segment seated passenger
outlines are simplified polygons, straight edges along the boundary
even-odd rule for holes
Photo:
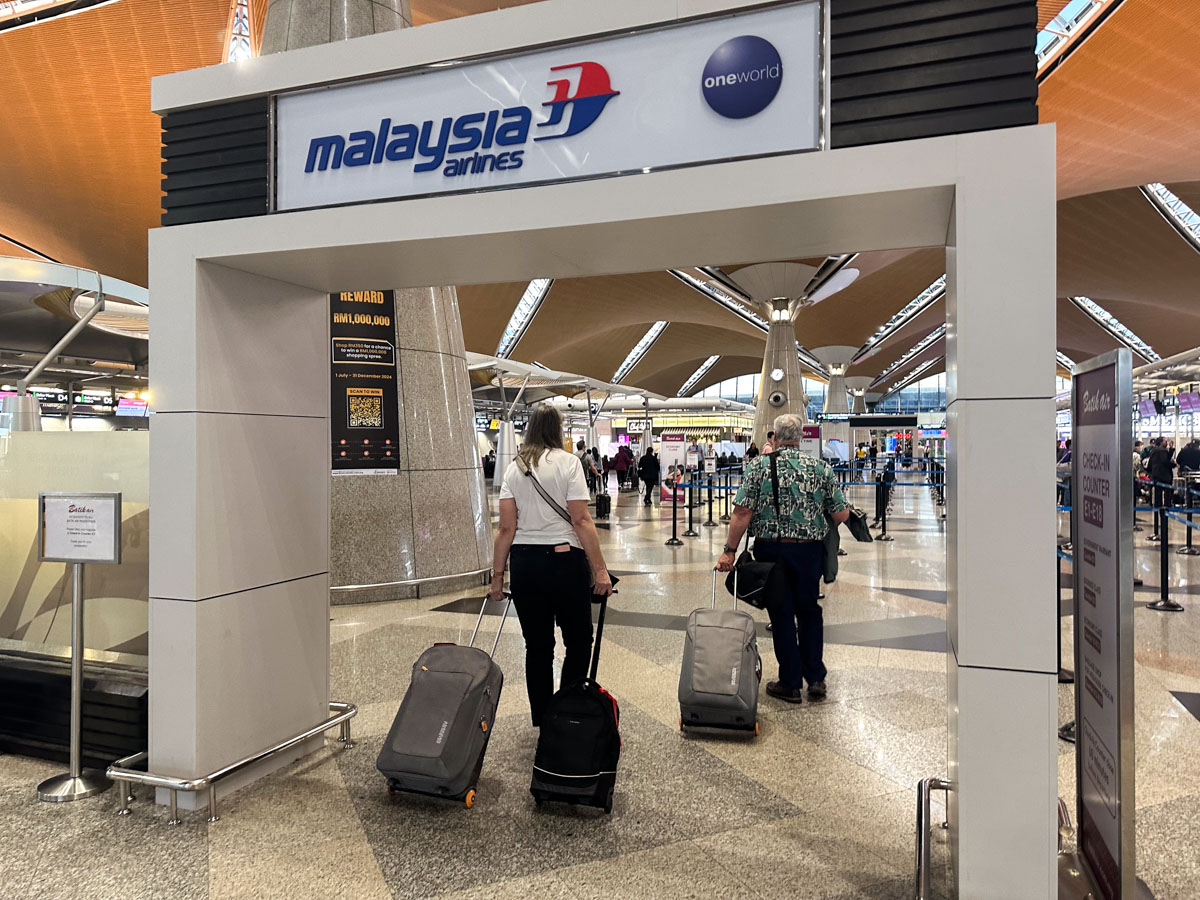
[[[799,453],[803,421],[798,415],[787,414],[776,417],[774,437],[777,492],[771,475],[771,458],[763,454],[747,464],[744,480],[734,500],[735,507],[727,539],[716,568],[724,573],[733,570],[737,547],[747,530],[755,538],[754,559],[776,563],[773,581],[778,588],[768,600],[775,654],[779,665],[779,680],[766,684],[767,694],[792,703],[802,702],[805,683],[809,701],[822,700],[826,695],[826,669],[823,663],[823,616],[819,601],[819,581],[824,571],[824,538],[828,529],[827,516],[837,525],[848,520],[850,508],[828,463]]]

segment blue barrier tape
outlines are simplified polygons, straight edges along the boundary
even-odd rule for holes
[[[1200,529],[1200,524],[1189,521],[1182,515],[1173,511],[1168,511],[1167,513],[1168,517],[1173,519],[1193,529]]]
[[[1066,553],[1060,546],[1057,550],[1057,555],[1059,558],[1069,562],[1073,561],[1073,555]]]

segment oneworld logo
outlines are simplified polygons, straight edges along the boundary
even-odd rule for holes
[[[748,118],[766,109],[778,93],[782,80],[782,65],[778,50],[768,41],[756,35],[744,35],[724,41],[709,57],[702,74],[702,88],[704,97],[710,108],[723,117],[734,119]]]
[[[376,128],[313,138],[310,142],[304,170],[308,173],[415,160],[412,169],[416,174],[441,170],[443,178],[519,169],[532,129],[547,129],[547,133],[537,133],[533,141],[553,140],[575,136],[590,127],[599,117],[610,100],[621,93],[612,89],[608,72],[600,63],[588,61],[552,67],[552,74],[578,69],[578,81],[572,94],[570,77],[554,78],[546,84],[555,90],[552,98],[541,105],[549,108],[543,121],[535,122],[535,111],[525,105],[415,123],[393,124],[392,118],[382,118]]]

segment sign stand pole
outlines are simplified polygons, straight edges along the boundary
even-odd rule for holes
[[[713,491],[713,477],[710,473],[708,477],[707,492],[708,490],[708,518],[703,524],[704,527],[715,527],[717,524],[713,517],[713,506],[714,502]]]
[[[719,521],[723,523],[728,523],[731,521],[730,508],[730,494],[732,487],[732,475],[731,470],[727,468],[725,474],[725,490],[723,504],[724,511]]]
[[[683,534],[684,537],[698,537],[699,533],[694,530],[693,525],[693,509],[695,501],[694,494],[694,487],[695,473],[690,473],[687,496],[688,518],[688,528]]]
[[[37,786],[38,799],[49,802],[66,802],[85,798],[101,793],[113,785],[101,770],[81,768],[82,704],[84,639],[84,564],[77,562],[72,564],[72,617],[70,753],[69,772],[49,778]]]

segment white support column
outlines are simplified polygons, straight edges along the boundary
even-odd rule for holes
[[[312,363],[328,357],[328,295],[211,263],[196,263],[178,229],[151,233],[150,287],[159,298],[151,328],[156,415],[151,428],[150,479],[151,507],[149,764],[151,771],[192,779],[305,730],[328,714],[329,445],[327,367]],[[305,746],[222,784],[225,791],[258,777],[311,749]],[[191,809],[206,798],[184,792],[179,803]]]
[[[1057,896],[1055,802],[1057,792],[1055,526],[1052,454],[1055,345],[1055,149],[1052,129],[1020,129],[960,137],[955,207],[947,240],[948,638],[950,820],[957,896],[981,900],[1047,900]]]

